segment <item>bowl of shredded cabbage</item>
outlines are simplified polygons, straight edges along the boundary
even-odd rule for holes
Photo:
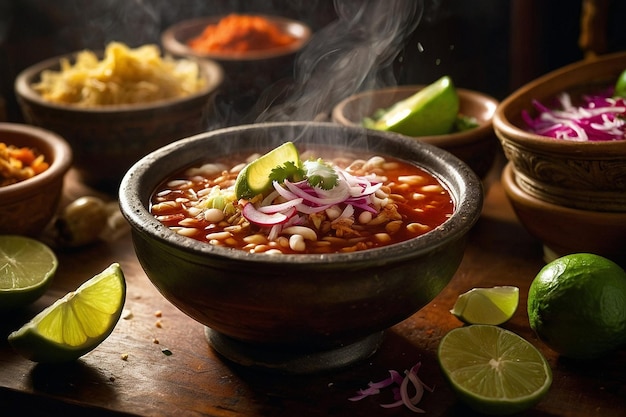
[[[576,209],[615,212],[626,212],[626,99],[622,79],[626,66],[626,53],[616,53],[588,59],[568,65],[542,76],[520,88],[502,101],[494,116],[493,125],[507,158],[512,164],[516,181],[520,188],[531,196],[550,203]]]
[[[24,119],[30,124],[48,129],[59,134],[69,142],[74,153],[74,166],[84,181],[102,190],[114,190],[128,168],[145,154],[177,139],[206,130],[208,116],[213,110],[213,97],[223,78],[222,68],[211,60],[177,59],[162,53],[158,46],[149,44],[133,48],[118,42],[110,42],[103,51],[86,50],[51,58],[27,68],[18,75],[15,82],[15,90]]]

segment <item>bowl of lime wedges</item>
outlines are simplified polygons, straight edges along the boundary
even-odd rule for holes
[[[337,104],[332,111],[332,121],[347,126],[363,126],[371,129],[396,132],[439,147],[458,157],[469,165],[483,179],[493,165],[499,144],[492,127],[492,118],[499,103],[496,99],[480,92],[456,87],[450,77],[445,76],[429,85],[408,85],[389,87],[361,92],[348,97]]]

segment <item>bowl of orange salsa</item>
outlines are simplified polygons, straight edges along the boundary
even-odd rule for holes
[[[224,113],[228,112],[230,117],[224,116],[227,124],[238,124],[237,116],[246,116],[264,91],[268,91],[269,87],[283,79],[291,78],[296,55],[307,43],[313,33],[306,23],[284,17],[253,14],[230,14],[217,16],[202,17],[181,21],[166,29],[161,36],[162,47],[169,53],[175,56],[214,60],[224,68],[225,77],[221,95],[224,103]]]
[[[375,354],[386,329],[414,314],[440,293],[454,275],[463,256],[467,234],[481,214],[483,192],[480,180],[464,162],[439,148],[392,133],[374,131],[330,123],[286,122],[245,125],[217,130],[188,138],[149,154],[130,169],[122,182],[119,196],[121,209],[131,227],[136,254],[149,279],[169,301],[204,326],[210,345],[225,358],[238,364],[295,373],[307,373],[343,367]],[[269,168],[266,185],[258,179]],[[280,163],[273,159],[278,151]]]

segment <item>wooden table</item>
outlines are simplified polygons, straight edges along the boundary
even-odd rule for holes
[[[499,184],[496,170],[486,196],[483,215],[471,233],[464,260],[451,282],[436,299],[416,314],[387,331],[382,346],[373,357],[346,370],[311,376],[286,376],[245,369],[223,361],[205,341],[203,326],[183,314],[165,300],[150,283],[137,261],[129,235],[113,243],[104,243],[74,251],[58,251],[60,265],[53,285],[46,295],[24,311],[4,315],[0,327],[0,416],[24,415],[33,416],[66,415],[113,416],[117,415],[254,417],[259,416],[385,416],[414,415],[407,408],[385,409],[379,407],[382,398],[372,397],[352,403],[347,399],[370,381],[384,379],[391,368],[402,372],[418,362],[422,363],[420,374],[424,382],[435,387],[434,392],[425,395],[420,405],[429,416],[472,416],[472,412],[458,402],[444,381],[436,359],[437,343],[446,332],[462,324],[448,312],[459,294],[476,286],[515,285],[520,288],[520,307],[512,320],[503,326],[521,335],[538,347],[548,359],[554,374],[553,384],[546,398],[523,416],[626,416],[626,351],[622,350],[592,363],[578,363],[562,359],[538,340],[529,327],[525,307],[528,286],[543,264],[541,244],[527,234],[518,222]],[[133,315],[120,320],[112,335],[93,351],[72,364],[60,366],[37,365],[16,355],[7,344],[5,337],[37,312],[113,262],[120,262],[128,283],[126,310]],[[69,176],[66,188],[66,200],[93,192]]]

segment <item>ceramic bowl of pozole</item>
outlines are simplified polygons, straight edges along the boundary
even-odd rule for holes
[[[119,194],[121,210],[131,226],[136,254],[149,279],[170,302],[206,327],[209,342],[220,354],[237,363],[290,372],[305,373],[344,366],[374,354],[386,329],[414,314],[439,294],[454,275],[463,256],[467,234],[481,213],[483,194],[480,180],[467,165],[446,151],[394,134],[328,123],[288,122],[245,125],[213,131],[187,138],[149,154],[132,167],[123,178]],[[360,194],[335,200],[344,181],[335,182],[325,193],[308,181],[275,180],[267,196],[228,197],[236,187],[235,179],[248,163],[290,140],[303,160],[328,164],[343,177],[360,184],[352,190]],[[208,199],[217,190],[225,190],[218,198]],[[400,201],[412,208],[405,212]],[[384,183],[394,178],[397,184]]]

